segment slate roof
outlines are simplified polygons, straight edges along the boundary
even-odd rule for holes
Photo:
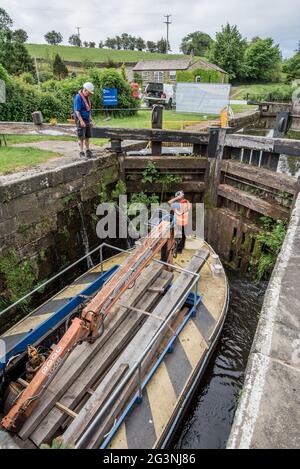
[[[144,71],[152,71],[183,70],[188,70],[191,65],[197,64],[201,68],[206,69],[213,69],[225,74],[228,73],[216,65],[202,59],[182,58],[184,59],[175,59],[153,60],[144,60],[140,61],[134,66],[133,71],[141,72]]]

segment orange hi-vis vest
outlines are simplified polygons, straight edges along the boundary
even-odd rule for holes
[[[174,210],[176,217],[176,224],[179,226],[187,226],[188,224],[188,220],[189,212],[191,208],[191,205],[189,201],[185,199],[183,199],[179,201],[180,205],[180,209],[176,209]]]
[[[86,108],[87,112],[91,112],[91,102],[89,98],[89,97],[84,96],[83,92],[81,89],[78,94],[80,95],[83,101]]]

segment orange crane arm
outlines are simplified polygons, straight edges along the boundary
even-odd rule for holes
[[[63,358],[81,341],[89,336],[94,340],[99,334],[99,328],[105,317],[111,308],[123,293],[141,273],[141,272],[168,241],[172,232],[170,221],[161,221],[149,234],[144,240],[142,244],[135,249],[127,258],[123,264],[103,287],[99,293],[92,299],[82,312],[81,318],[77,317],[73,319],[71,325],[56,346],[48,358],[18,399],[13,405],[8,413],[1,421],[2,426],[8,430],[13,431],[18,431],[32,411],[43,391],[47,386],[62,362]]]

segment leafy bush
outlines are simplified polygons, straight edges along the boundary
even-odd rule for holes
[[[270,275],[275,264],[287,231],[287,222],[280,220],[275,220],[269,217],[261,217],[261,219],[263,226],[260,232],[256,237],[257,241],[261,244],[262,248],[260,257],[256,262],[252,263],[256,272],[255,280],[259,281]]]
[[[292,86],[283,84],[278,85],[268,86],[261,85],[257,86],[257,89],[249,92],[245,92],[243,98],[253,101],[258,101],[260,102],[267,101],[282,102],[280,101],[286,102],[291,101],[293,90]]]
[[[200,76],[202,84],[203,83],[221,83],[222,81],[222,74],[215,70],[208,70],[200,69],[201,68],[190,71],[178,71],[177,74],[177,81],[180,82],[195,82],[196,76]]]
[[[19,78],[9,79],[9,76],[3,67],[0,68],[0,78],[3,76],[7,84],[7,102],[2,105],[1,119],[12,121],[32,121],[31,113],[36,110],[40,110],[44,117],[45,121],[55,118],[62,122],[66,120],[73,111],[73,100],[75,95],[82,87],[83,83],[89,81],[93,83],[95,87],[95,92],[92,98],[92,104],[94,109],[99,109],[103,108],[102,95],[102,88],[109,87],[117,88],[119,101],[118,107],[129,110],[119,112],[122,116],[135,114],[130,109],[138,107],[139,101],[132,96],[132,90],[130,84],[123,79],[118,71],[114,70],[107,70],[91,69],[86,74],[73,78],[69,78],[59,81],[53,79],[43,82],[40,88],[33,84],[29,74],[23,74]]]

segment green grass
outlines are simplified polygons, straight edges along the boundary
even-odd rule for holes
[[[50,136],[45,135],[41,136],[35,135],[6,135],[5,138],[8,145],[20,144],[25,143],[37,142],[50,141],[77,141],[77,136]],[[91,141],[94,145],[101,146],[108,142],[108,139],[91,139]]]
[[[247,93],[253,93],[258,94],[263,93],[266,91],[270,93],[271,93],[273,88],[285,86],[285,84],[283,83],[265,83],[261,84],[248,84],[236,86],[231,87],[231,99],[245,99]]]
[[[0,174],[7,174],[15,172],[16,169],[20,170],[28,167],[43,163],[53,158],[60,156],[59,154],[49,151],[37,149],[29,148],[0,147]]]
[[[232,109],[234,113],[234,114],[241,113],[246,111],[258,109],[258,106],[254,105],[235,104],[231,104],[230,106]]]
[[[48,141],[52,140],[57,141],[70,141],[74,140],[74,137],[70,136],[54,136],[40,135],[42,136],[36,135],[6,135],[5,138],[8,145],[27,143],[43,141]]]
[[[94,116],[96,125],[101,126],[123,127],[126,128],[151,128],[151,112],[147,110],[140,110],[136,115],[129,117],[111,117],[107,120],[104,116]],[[200,114],[178,113],[174,111],[168,110],[164,110],[163,116],[164,128],[173,128],[175,129],[180,127],[181,121],[190,122],[194,122],[205,121],[216,118],[216,116],[207,115],[207,119],[204,119],[204,116]],[[177,127],[172,125],[173,124],[179,123]]]
[[[31,56],[38,58],[45,59],[53,57],[57,52],[65,61],[72,61],[81,62],[84,60],[88,60],[92,62],[105,62],[109,60],[112,60],[116,62],[136,62],[140,60],[172,59],[177,58],[184,58],[185,56],[181,54],[170,54],[152,53],[140,51],[118,50],[93,48],[89,48],[58,45],[60,46],[53,46],[45,44],[25,44]]]

